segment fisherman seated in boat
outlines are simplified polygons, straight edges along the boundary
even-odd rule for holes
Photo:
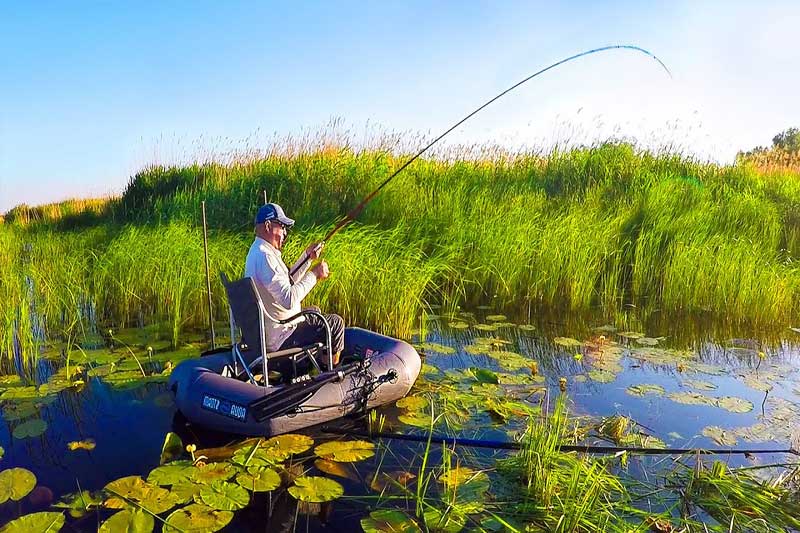
[[[279,204],[269,203],[260,207],[255,218],[255,240],[250,248],[246,259],[245,276],[253,279],[266,310],[265,325],[266,347],[269,352],[295,347],[306,346],[319,342],[326,343],[326,334],[324,325],[318,316],[308,315],[286,324],[277,323],[300,313],[302,301],[319,280],[325,280],[329,275],[329,268],[324,259],[310,268],[311,262],[319,257],[324,243],[311,243],[291,270],[303,263],[292,277],[282,258],[281,252],[289,229],[293,226],[295,221],[287,217]],[[334,366],[338,363],[340,354],[344,346],[344,323],[342,318],[335,314],[325,314],[325,318],[330,326]],[[321,352],[317,357],[320,363],[328,364]]]

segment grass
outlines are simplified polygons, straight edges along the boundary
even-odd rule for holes
[[[334,276],[312,293],[313,302],[341,313],[350,321],[400,336],[409,335],[424,298],[472,304],[491,296],[503,307],[540,307],[576,311],[601,308],[610,316],[627,306],[665,313],[699,312],[726,321],[745,321],[757,324],[788,322],[800,316],[800,177],[793,166],[749,162],[723,167],[668,153],[653,154],[624,143],[610,142],[566,151],[511,154],[478,146],[444,152],[411,165],[367,207],[358,222],[335,236],[324,252]],[[347,138],[321,135],[275,142],[270,148],[178,167],[151,166],[134,175],[120,198],[70,201],[32,208],[23,205],[7,213],[0,229],[3,298],[2,353],[13,354],[15,343],[30,353],[34,335],[27,333],[36,320],[44,322],[52,333],[85,326],[85,310],[94,308],[99,319],[115,322],[168,320],[174,344],[185,327],[200,328],[207,322],[199,222],[200,202],[205,201],[212,231],[210,240],[216,317],[226,316],[217,271],[238,277],[251,236],[251,219],[266,190],[270,200],[282,203],[299,222],[285,253],[292,258],[312,239],[319,236],[404,161],[394,138],[378,139],[370,149],[354,150]]]

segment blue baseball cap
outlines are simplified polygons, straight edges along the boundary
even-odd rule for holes
[[[282,208],[277,204],[271,202],[260,207],[256,215],[255,220],[256,225],[261,224],[270,220],[277,220],[281,223],[287,226],[293,226],[295,222],[294,220],[286,216]]]

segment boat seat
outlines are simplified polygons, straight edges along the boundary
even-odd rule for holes
[[[322,318],[327,334],[327,344],[318,343],[270,352],[266,350],[266,339],[265,318],[268,316],[252,278],[247,277],[231,282],[224,273],[219,273],[228,297],[232,344],[231,351],[232,373],[238,379],[246,379],[252,383],[256,382],[254,375],[255,370],[261,368],[264,375],[268,375],[268,361],[276,359],[287,359],[291,361],[294,374],[292,378],[297,376],[297,363],[306,360],[318,371],[322,371],[315,357],[323,350],[327,352],[330,368],[332,368],[332,357],[329,326],[322,315],[312,310],[306,310],[286,320],[273,320],[279,323],[289,323],[304,315],[316,315]],[[236,330],[237,326],[241,333],[240,339],[237,343]]]

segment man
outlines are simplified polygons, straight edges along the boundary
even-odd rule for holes
[[[311,262],[319,257],[323,243],[312,243],[293,267],[302,262],[306,262],[291,278],[281,253],[288,231],[294,224],[294,220],[287,217],[280,205],[269,203],[259,208],[255,218],[255,240],[250,248],[246,259],[245,276],[254,280],[267,314],[265,322],[267,351],[274,351],[326,341],[325,326],[317,316],[305,316],[286,324],[276,322],[297,315],[301,310],[301,302],[319,281],[329,277],[329,268],[324,259],[309,269]],[[344,344],[344,324],[341,316],[329,314],[325,316],[331,330],[334,365],[338,364],[340,354]],[[320,362],[326,362],[326,357],[319,353]]]

